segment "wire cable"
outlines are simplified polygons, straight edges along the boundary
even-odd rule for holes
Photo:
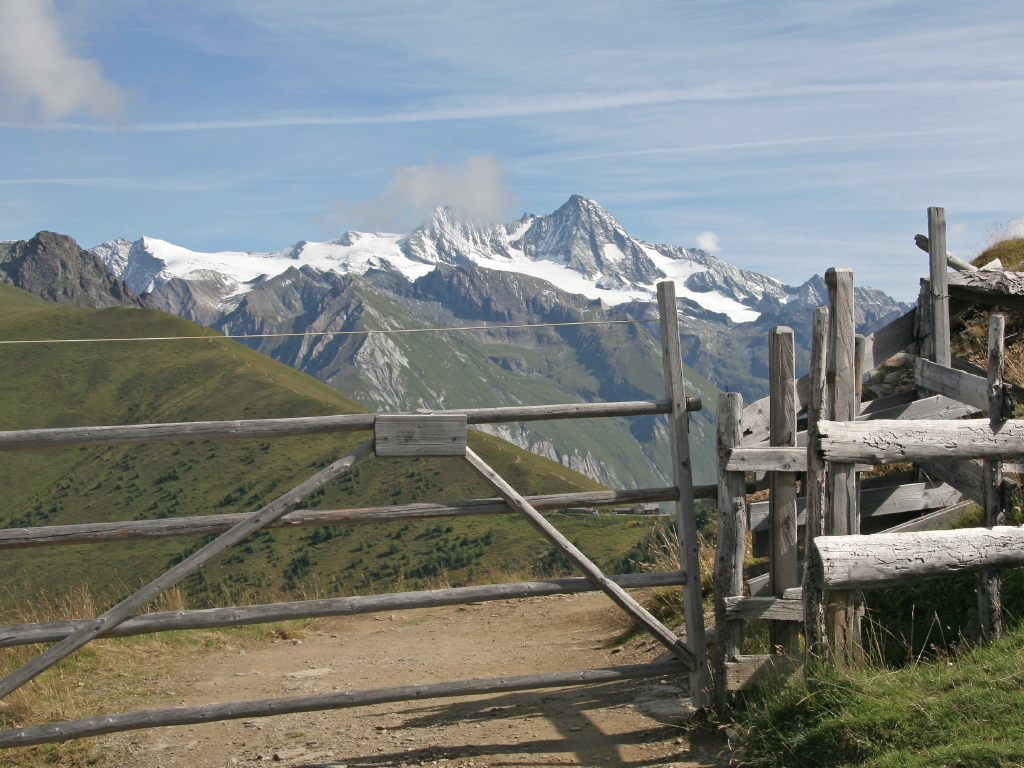
[[[396,334],[405,333],[447,332],[483,330],[534,328],[595,325],[628,324],[640,324],[660,321],[657,319],[645,320],[607,320],[528,324],[490,325],[476,326],[373,330],[256,334],[232,334],[191,336],[143,337],[113,338],[62,339],[16,340],[0,340],[0,345],[114,342],[189,340],[241,339],[261,338],[308,337],[350,335]]]

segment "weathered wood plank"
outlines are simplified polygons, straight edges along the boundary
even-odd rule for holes
[[[766,684],[787,677],[801,669],[801,659],[788,655],[774,654],[772,655],[762,655],[740,656],[734,661],[727,664],[727,686],[730,691],[748,690],[758,685]]]
[[[373,450],[373,440],[368,440],[318,473],[257,511],[143,587],[38,656],[0,679],[0,698],[4,697],[89,642],[104,631],[116,626],[168,589],[198,570],[207,562],[217,555],[284,514],[302,500],[370,455]]]
[[[798,448],[741,448],[732,448],[725,469],[731,472],[766,471],[801,472],[806,470],[807,454],[806,449]]]
[[[743,425],[742,445],[755,445],[768,439],[769,433],[770,411],[770,397],[765,397],[752,403],[744,408],[741,421]]]
[[[785,590],[798,586],[798,558],[797,487],[795,473],[772,472],[770,476],[769,517],[770,524],[769,543],[769,579],[771,593],[780,598]],[[772,447],[796,447],[797,411],[795,380],[795,354],[794,333],[790,327],[774,327],[769,333],[769,376],[771,407],[770,440]],[[777,623],[770,626],[770,648],[780,648],[786,653],[794,653],[799,651],[799,628],[789,623]]]
[[[585,578],[569,578],[337,598],[198,610],[159,612],[131,616],[116,627],[101,634],[101,638],[131,636],[159,632],[192,629],[207,629],[332,616],[344,616],[540,596],[597,591],[596,587]],[[90,620],[64,620],[0,627],[0,648],[26,644],[58,642]],[[680,571],[675,572],[611,575],[607,577],[623,588],[644,588],[681,585],[686,582],[686,574]]]
[[[855,302],[853,271],[848,268],[833,268],[826,271],[825,279],[830,298],[828,365],[829,413],[838,422],[852,422],[858,414],[855,338]],[[823,595],[825,622],[829,653],[842,664],[855,664],[861,661],[861,636],[856,593],[844,590],[831,590]],[[828,472],[826,482],[826,503],[824,513],[824,532],[831,535],[859,534],[858,494],[853,462],[833,461]],[[819,420],[818,429],[821,434],[826,422]]]
[[[9,529],[0,529],[0,549],[104,542],[221,533],[244,519],[246,514],[233,514],[111,522]],[[440,517],[507,514],[514,511],[501,498],[493,498],[351,509],[309,509],[290,512],[264,528],[292,528],[402,521]],[[525,497],[536,509],[547,510],[578,506],[630,505],[643,502],[676,501],[679,490],[668,487],[658,488],[602,491],[534,496]],[[697,486],[694,490],[695,498],[716,498],[717,486]]]
[[[772,620],[792,622],[804,622],[804,611],[802,598],[792,599],[769,597],[743,597],[739,596],[725,598],[727,616],[731,619],[756,620]]]
[[[322,694],[149,710],[98,716],[36,726],[0,731],[0,748],[21,747],[146,728],[195,724],[233,719],[264,717],[293,713],[321,711],[396,702],[579,685],[601,684],[623,680],[678,674],[682,668],[675,660],[600,669],[512,676],[351,691],[340,691]]]
[[[943,508],[959,501],[962,494],[952,486],[941,482],[919,482],[879,488],[862,489],[860,493],[860,511],[861,519],[872,518],[923,510]],[[769,515],[768,502],[757,502],[749,505],[750,530],[755,533],[769,531]],[[805,525],[806,497],[799,497],[797,501],[799,526]]]
[[[816,307],[812,314],[811,356],[809,374],[809,401],[807,409],[807,472],[805,481],[807,505],[807,515],[804,534],[804,551],[808,552],[811,540],[823,532],[827,491],[826,480],[826,465],[814,448],[818,439],[818,422],[826,416],[827,398],[827,350],[829,326],[829,309],[825,307]],[[810,568],[806,566],[806,556],[801,577],[804,624],[805,650],[813,657],[820,657],[823,652],[824,624],[822,593],[811,582]]]
[[[897,354],[903,351],[915,343],[916,339],[914,333],[917,309],[916,307],[875,332],[866,338],[866,347],[865,360],[868,370],[876,369]]]
[[[1019,308],[1024,305],[1024,273],[1005,270],[983,269],[968,273],[961,273],[949,276],[949,292],[955,298],[992,305]]]
[[[915,374],[915,382],[918,387],[946,396],[954,400],[973,406],[979,410],[988,410],[988,402],[987,381],[983,378],[948,367],[944,367],[923,358],[917,358]]]
[[[682,569],[698,573],[700,543],[697,533],[689,439],[689,422],[686,410],[685,378],[682,360],[675,282],[662,280],[657,286],[662,350],[663,372],[666,396],[674,406],[668,417],[670,445],[673,468],[673,483],[679,490],[679,498],[676,503],[676,524],[679,558]],[[695,706],[702,708],[709,703],[711,693],[707,659],[702,595],[700,579],[695,578],[683,585],[684,622],[688,648],[692,654],[693,667],[690,679],[691,699]]]
[[[1007,420],[994,432],[987,420],[934,421],[874,420],[865,422],[847,422],[823,421],[818,425],[821,433],[820,448],[824,459],[835,462],[863,462],[877,465],[898,462],[930,462],[947,460],[990,459],[997,460],[1021,458],[1024,454],[1024,420]]]
[[[465,414],[424,414],[404,415],[380,414],[375,418],[374,435],[376,456],[384,457],[464,456],[467,445],[467,420]]]
[[[977,270],[977,267],[947,251],[946,256],[948,266],[958,271],[964,271],[968,272]],[[929,252],[929,237],[919,234],[915,236],[915,241],[918,247],[926,252]]]
[[[729,620],[726,611],[726,597],[743,594],[743,566],[746,550],[745,478],[743,472],[729,472],[726,468],[730,452],[742,440],[743,399],[740,393],[724,393],[719,396],[716,422],[718,463],[718,540],[716,551],[714,581],[716,647],[714,661],[715,708],[721,713],[728,709],[728,690],[726,686],[726,663],[742,651],[743,622]]]
[[[471,449],[467,448],[464,460],[488,483],[522,516],[566,557],[583,572],[585,576],[617,605],[646,629],[692,672],[696,664],[693,651],[619,586],[607,578],[595,564],[542,516],[513,488],[478,456]],[[701,648],[701,653],[706,653],[706,648]],[[690,638],[692,643],[698,638]]]
[[[870,409],[865,408],[858,417],[858,421],[903,419],[904,420],[949,420],[975,414],[983,410],[977,407],[963,403],[943,395],[933,395],[886,409],[876,408]],[[916,395],[912,391],[904,394]]]
[[[263,438],[373,429],[375,413],[277,419],[99,426],[25,430],[0,432],[0,451],[189,440]],[[668,400],[600,403],[580,403],[471,409],[453,409],[434,413],[465,414],[469,424],[483,424],[541,420],[666,414],[672,411]],[[688,398],[687,410],[700,410],[700,398]]]
[[[953,521],[969,509],[975,502],[968,500],[963,500],[947,507],[881,531],[880,533],[907,533],[915,531],[946,530],[951,528]]]
[[[958,573],[1024,566],[1024,528],[1000,526],[991,529],[979,528],[841,537],[826,536],[815,538],[812,549],[818,586],[826,588],[850,589],[882,587],[944,577]]]
[[[990,319],[988,342],[988,354],[987,389],[989,422],[993,430],[999,430],[1005,417],[1012,414],[1012,408],[1007,407],[1007,394],[1003,385],[1005,318],[999,314],[993,314]],[[997,570],[985,570],[979,574],[978,602],[979,606],[979,620],[983,636],[992,639],[999,638],[1004,630],[1001,599],[1001,573]],[[1006,519],[1003,509],[1003,495],[1001,491],[1003,476],[1001,462],[988,460],[983,462],[983,507],[985,515],[984,525],[988,528],[1005,525]]]
[[[933,340],[931,360],[940,366],[949,367],[951,362],[950,339],[948,278],[946,251],[946,224],[944,208],[930,206],[928,210],[929,272],[931,293],[932,331]]]

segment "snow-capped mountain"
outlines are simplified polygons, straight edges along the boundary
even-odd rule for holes
[[[509,224],[482,227],[456,219],[448,208],[438,208],[428,221],[408,235],[350,232],[328,242],[300,242],[274,253],[241,252],[197,253],[148,236],[134,242],[121,239],[104,243],[91,250],[137,293],[157,292],[177,278],[192,283],[205,314],[232,311],[242,296],[264,280],[281,274],[291,267],[309,266],[323,272],[363,275],[369,269],[396,272],[411,281],[428,273],[438,264],[463,265],[472,264],[488,269],[515,272],[547,280],[567,291],[602,300],[610,306],[653,299],[657,280],[675,279],[678,294],[713,312],[725,314],[734,322],[752,322],[760,314],[751,307],[767,295],[785,303],[790,296],[786,286],[774,278],[738,269],[702,250],[648,243],[629,236],[621,225],[597,203],[576,194],[554,213],[544,216],[527,215]],[[166,293],[181,293],[180,285]]]
[[[372,408],[384,411],[578,401],[653,399],[664,397],[658,324],[558,326],[542,331],[517,329],[384,335],[360,333],[371,330],[636,319],[657,321],[656,283],[665,278],[676,280],[682,347],[690,389],[703,398],[706,410],[691,415],[694,466],[699,482],[711,482],[715,464],[713,413],[718,390],[739,391],[750,401],[767,394],[767,329],[788,324],[796,331],[798,368],[807,366],[811,308],[825,302],[824,281],[817,275],[794,289],[771,277],[739,269],[702,250],[646,242],[632,237],[597,203],[576,194],[553,213],[485,227],[459,220],[443,207],[409,235],[351,232],[326,242],[301,242],[274,253],[237,252],[199,253],[154,238],[109,241],[91,250],[114,274],[151,304],[230,334],[257,334],[244,342],[278,360],[321,379]],[[524,448],[552,458],[613,487],[662,485],[671,472],[662,416],[630,419],[500,425],[492,430]],[[909,309],[873,288],[856,289],[858,332],[868,333]],[[276,333],[317,334],[304,337],[269,337]]]

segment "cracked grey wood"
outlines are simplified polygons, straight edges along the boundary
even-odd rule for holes
[[[571,594],[598,590],[585,578],[569,578],[347,597],[221,608],[148,613],[133,616],[98,637],[120,637],[168,631],[236,626],[332,616],[343,616],[424,608],[559,594]],[[0,647],[39,643],[58,642],[90,620],[64,620],[0,627]],[[680,571],[672,572],[614,575],[607,577],[622,587],[631,589],[685,584],[686,574]]]
[[[769,476],[769,577],[770,591],[780,598],[784,591],[798,585],[798,552],[797,493],[795,473],[773,472]],[[795,347],[793,329],[779,325],[769,331],[770,438],[772,447],[796,447],[797,411],[795,380]],[[784,653],[791,654],[799,651],[799,627],[787,622],[777,623],[770,624],[770,648],[780,648]],[[803,453],[806,461],[806,449]]]
[[[931,328],[933,339],[931,360],[941,366],[949,368],[951,364],[948,277],[946,251],[946,223],[944,209],[939,207],[929,207],[928,213],[929,263],[929,275],[932,299],[931,304],[932,321]]]
[[[876,465],[899,462],[928,462],[948,460],[989,459],[995,460],[1016,459],[1024,456],[1024,420],[1007,420],[994,432],[987,420],[934,421],[875,420],[866,422],[848,422],[822,421],[819,425],[821,435],[820,448],[824,459],[834,462],[862,462]]]
[[[761,685],[787,677],[801,669],[801,660],[793,656],[774,654],[772,655],[747,655],[738,657],[727,665],[727,685],[729,690],[748,690],[756,686]]]
[[[121,713],[0,731],[0,749],[28,746],[146,728],[187,725],[232,719],[266,717],[292,713],[321,711],[388,703],[528,690],[567,686],[599,684],[632,679],[678,674],[681,670],[680,662],[673,660],[598,669],[547,673],[400,686],[312,695],[210,704]]]
[[[234,514],[35,527],[31,528],[0,529],[0,549],[105,542],[220,533],[245,519],[246,513]],[[514,511],[501,498],[494,498],[350,509],[309,509],[290,512],[264,528],[285,528],[356,524],[461,516],[507,514]],[[545,510],[576,506],[596,506],[677,500],[679,491],[673,487],[644,489],[600,491],[532,496],[525,497],[536,509]],[[717,486],[696,486],[694,490],[695,498],[716,498]]]
[[[1024,273],[998,269],[983,269],[968,273],[962,273],[949,276],[949,292],[954,298],[997,306],[1004,306],[1016,309],[1024,308]]]
[[[816,450],[818,438],[818,423],[826,415],[827,401],[827,353],[829,322],[829,307],[816,307],[812,313],[812,329],[810,368],[808,375],[809,385],[809,399],[807,411],[807,431],[808,435],[806,487],[807,519],[805,526],[804,551],[809,551],[811,541],[823,532],[825,521],[825,507],[827,495],[826,466]],[[808,653],[814,657],[822,656],[825,632],[822,594],[810,581],[810,571],[805,558],[804,568],[801,575],[805,647]]]
[[[867,536],[822,536],[813,540],[812,555],[815,561],[815,577],[819,586],[831,589],[877,588],[943,577],[966,572],[979,572],[986,569],[1003,569],[1024,565],[1024,527],[998,526],[991,529],[979,528],[903,533],[884,533]]]
[[[676,526],[681,569],[698,574],[700,542],[697,535],[696,513],[693,498],[693,486],[689,439],[689,422],[686,410],[685,379],[682,361],[675,283],[671,281],[661,281],[657,285],[662,350],[663,372],[666,397],[674,406],[668,417],[670,445],[673,469],[673,483],[679,490],[679,498],[676,503]],[[703,612],[703,603],[700,579],[694,578],[683,586],[684,621],[688,647],[693,656],[693,668],[690,677],[691,702],[700,709],[710,702],[710,695]]]
[[[741,447],[732,449],[725,470],[732,472],[769,471],[802,472],[806,470],[807,454],[806,450],[802,448],[768,448]]]
[[[993,314],[990,318],[988,349],[987,393],[989,422],[993,430],[998,430],[1012,408],[1007,408],[1007,394],[1003,385],[1004,367],[1004,343],[1005,321],[1003,315]],[[1001,573],[997,570],[985,570],[979,574],[978,604],[979,608],[979,621],[983,636],[989,639],[998,639],[1004,630],[1001,597]],[[1004,525],[1006,520],[1003,508],[1003,495],[1001,491],[1003,472],[1001,462],[988,460],[982,464],[983,473],[984,525],[988,528]]]
[[[768,620],[792,622],[804,622],[804,610],[802,596],[792,599],[772,597],[749,597],[737,596],[725,598],[726,615],[731,619],[756,620]]]
[[[147,424],[39,429],[0,432],[0,451],[188,440],[259,438],[367,430],[373,429],[375,413],[277,419]],[[668,400],[597,403],[578,403],[469,409],[454,409],[435,413],[465,414],[469,424],[485,424],[524,421],[666,414],[672,410]],[[700,398],[688,398],[687,410],[701,410]]]
[[[411,415],[391,414],[377,414],[374,425],[375,454],[379,457],[405,457],[464,456],[467,445],[467,419],[465,414],[432,413]]]
[[[853,271],[848,268],[832,268],[826,271],[825,280],[829,295],[829,342],[827,360],[830,416],[837,421],[852,423],[858,413],[858,402],[856,397],[855,308]],[[859,664],[862,656],[860,623],[857,609],[858,595],[850,591],[832,589],[823,595],[828,651],[832,658],[842,664]],[[826,504],[824,512],[824,532],[831,535],[859,534],[858,495],[854,462],[833,461],[828,469],[826,484]],[[823,434],[825,421],[818,421],[818,431]]]
[[[0,698],[4,697],[106,631],[116,626],[164,592],[198,570],[211,559],[265,525],[279,518],[300,501],[372,454],[373,439],[363,443],[310,478],[250,515],[230,529],[98,617],[90,621],[42,653],[6,675],[0,682]]]
[[[956,401],[972,406],[978,410],[987,411],[989,407],[988,386],[986,379],[948,367],[944,367],[919,357],[915,369],[915,384],[920,388],[946,396]]]
[[[742,440],[743,399],[741,393],[723,393],[719,395],[716,421],[718,465],[718,536],[714,572],[715,624],[716,644],[714,660],[714,690],[716,711],[724,714],[729,706],[726,668],[726,664],[742,651],[743,621],[730,620],[727,614],[727,598],[743,595],[743,566],[746,550],[745,478],[743,472],[730,472],[726,468],[731,449]]]

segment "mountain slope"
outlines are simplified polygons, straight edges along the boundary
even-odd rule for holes
[[[27,241],[0,241],[0,280],[63,306],[90,307],[119,306],[144,308],[156,306],[145,297],[135,295],[122,280],[111,274],[104,263],[92,253],[82,250],[71,237],[44,231]]]
[[[190,322],[159,311],[120,308],[80,309],[54,307],[9,286],[0,284],[0,339],[149,337],[210,334],[210,340],[0,346],[0,362],[5,372],[5,407],[0,414],[0,429],[217,419],[280,417],[364,411],[359,405],[323,383]],[[368,437],[366,432],[266,440],[197,441],[0,453],[0,481],[4,489],[0,525],[15,527],[253,511]],[[465,520],[260,533],[207,567],[186,585],[195,599],[208,602],[271,590],[317,589],[329,593],[465,578],[504,568],[542,571],[561,567],[548,546],[513,515]],[[54,592],[83,580],[112,598],[156,575],[202,542],[191,537],[151,541],[4,551],[6,583],[23,596],[44,589]],[[439,459],[370,459],[311,499],[308,506],[347,507],[494,496],[462,461]],[[597,484],[571,470],[485,434],[471,432],[471,446],[524,494],[597,489]],[[614,566],[647,530],[614,517],[559,522],[606,566]]]

